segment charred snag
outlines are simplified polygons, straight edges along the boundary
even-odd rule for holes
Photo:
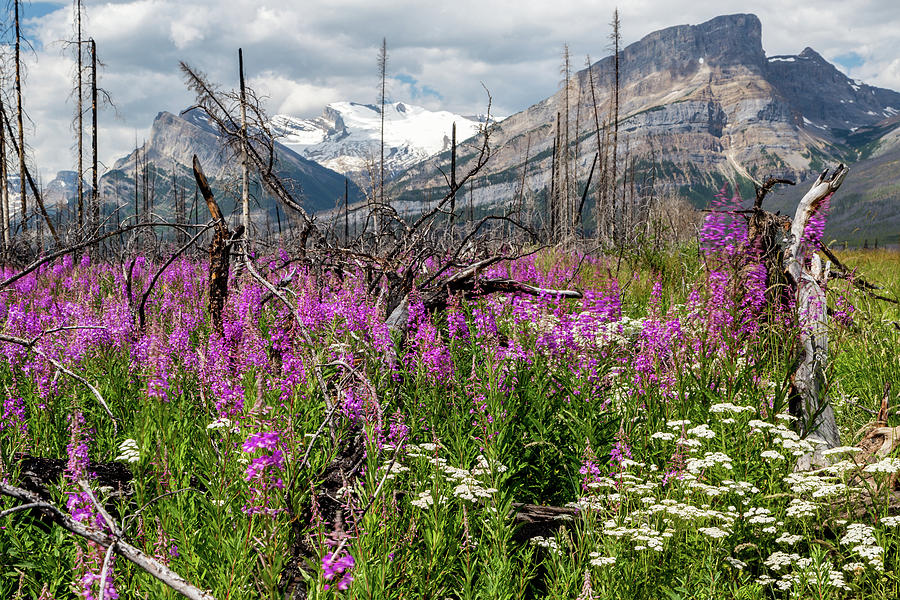
[[[196,155],[193,155],[193,170],[196,181],[213,220],[214,234],[209,250],[210,263],[209,276],[209,311],[211,315],[213,329],[221,335],[223,331],[222,313],[228,292],[228,279],[231,247],[241,237],[244,229],[242,225],[237,227],[234,231],[230,230],[215,199]]]

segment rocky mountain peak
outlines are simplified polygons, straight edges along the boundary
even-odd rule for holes
[[[817,174],[826,164],[853,160],[863,144],[868,144],[889,130],[884,121],[900,113],[900,94],[850,79],[809,46],[798,54],[767,57],[762,46],[762,24],[754,14],[723,15],[696,25],[680,25],[656,31],[619,51],[618,154],[656,165],[655,190],[690,198],[702,206],[725,181],[752,191],[751,181],[777,176],[800,179]],[[539,200],[553,188],[550,178],[558,152],[554,145],[558,114],[579,115],[578,107],[564,104],[571,96],[560,92],[500,122],[492,138],[495,150],[487,171],[471,193],[474,205],[500,204],[511,201],[523,184]],[[611,115],[615,58],[608,56],[575,75],[581,114],[592,112],[595,97],[599,115]],[[433,198],[446,184],[442,174],[450,156],[444,155],[413,167],[396,179],[396,189],[403,199]],[[593,151],[577,152],[576,179],[590,171]],[[575,117],[568,125],[568,133],[581,126]],[[885,141],[878,150],[888,153],[894,146]],[[589,128],[579,130],[580,139],[589,140]]]
[[[662,71],[666,71],[678,76],[688,75],[698,70],[701,65],[724,67],[739,65],[761,70],[765,67],[766,59],[762,44],[760,19],[752,14],[723,15],[698,25],[679,25],[653,32],[622,50],[620,54],[620,70],[629,79],[645,77]],[[595,64],[599,73],[609,73],[613,67],[613,57],[607,57]]]
[[[797,56],[800,58],[810,60],[814,60],[823,63],[828,64],[827,62],[820,54],[810,47],[805,47],[802,52]]]

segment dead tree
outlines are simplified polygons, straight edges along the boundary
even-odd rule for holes
[[[210,263],[209,272],[209,311],[212,319],[213,329],[221,335],[223,331],[222,313],[228,292],[228,281],[231,246],[240,238],[244,229],[242,224],[234,232],[230,231],[219,207],[215,199],[196,155],[193,155],[193,171],[197,184],[210,212],[214,225],[214,235],[209,250]]]
[[[22,146],[16,142],[11,123],[3,108],[0,104],[0,127],[5,124],[10,137],[10,141],[13,145],[14,150],[20,155],[20,173],[24,173],[24,179],[20,179],[20,187],[23,194],[25,193],[25,182],[29,186],[56,244],[60,245],[60,240],[56,230],[45,208],[41,194],[27,166],[24,162],[24,151]]]
[[[450,189],[456,189],[456,173],[457,151],[457,134],[455,120],[452,124],[451,137],[451,154],[450,177]],[[451,195],[450,206],[450,212],[449,223],[451,230],[454,224],[456,205],[456,194],[455,192]]]
[[[601,126],[593,72],[593,67],[589,54],[586,59],[586,64],[588,72],[588,83],[590,87],[592,109],[594,121],[594,129],[596,137],[596,160],[599,160],[600,172],[596,193],[595,208],[595,221],[596,237],[598,241],[605,239],[606,225],[605,205],[606,179],[605,174],[607,166],[606,155],[607,147],[603,142],[603,137],[601,133]]]
[[[77,151],[77,208],[78,212],[77,217],[78,227],[84,226],[83,153],[83,72],[82,32],[81,28],[82,14],[81,0],[75,0],[75,20],[77,36],[75,44],[76,52],[76,129]]]
[[[797,465],[800,469],[825,462],[821,451],[840,445],[840,435],[836,423],[833,409],[828,399],[826,385],[826,369],[828,365],[827,305],[824,288],[827,281],[829,266],[823,264],[818,254],[813,253],[809,267],[805,265],[806,248],[803,238],[807,225],[824,201],[839,189],[848,171],[842,164],[829,176],[827,170],[823,172],[800,202],[789,232],[785,239],[786,248],[783,257],[783,268],[796,294],[798,320],[800,329],[801,361],[794,375],[793,384],[794,390],[790,410],[799,420],[801,431],[806,437],[819,445],[813,455],[801,457]]]
[[[826,386],[826,371],[828,367],[828,327],[825,289],[830,269],[804,240],[804,234],[810,221],[825,200],[838,190],[848,172],[842,163],[829,177],[827,170],[820,175],[798,205],[793,220],[762,210],[763,197],[777,184],[794,184],[789,180],[770,179],[757,188],[755,201],[751,210],[742,212],[748,220],[748,239],[751,256],[743,277],[760,262],[767,270],[767,299],[772,307],[785,296],[794,301],[799,332],[799,362],[793,374],[789,410],[798,419],[800,432],[818,447],[813,453],[800,457],[795,468],[807,471],[814,466],[827,464],[823,451],[840,445],[840,436]]]
[[[561,134],[560,143],[559,163],[561,167],[560,176],[562,184],[559,191],[560,201],[557,206],[559,213],[557,217],[560,240],[566,240],[571,234],[571,217],[573,210],[571,206],[571,178],[570,131],[570,103],[571,69],[568,44],[564,44],[563,51],[563,64],[561,68],[563,91],[563,129]]]
[[[622,230],[618,215],[620,209],[617,190],[617,161],[619,118],[619,101],[620,79],[619,47],[621,40],[619,15],[616,7],[611,24],[612,30],[610,37],[613,44],[614,54],[614,76],[612,113],[611,117],[612,125],[612,144],[611,148],[612,154],[610,161],[610,182],[613,190],[611,211],[613,239],[615,243],[622,243]]]
[[[247,102],[244,75],[242,49],[239,48],[239,73],[240,95],[241,133],[241,166],[242,188],[242,222],[244,229],[244,252],[245,256],[250,256],[250,220],[249,197],[249,178],[247,152],[247,119],[246,106]]]
[[[386,71],[388,59],[386,42],[386,38],[383,38],[382,44],[379,52],[378,61],[381,88],[379,98],[381,107],[380,114],[381,123],[380,128],[380,170],[379,189],[374,216],[374,223],[376,246],[381,233],[379,221],[379,215],[380,209],[384,204],[384,185],[385,181],[384,168],[385,164],[384,151],[385,114],[386,94]]]
[[[6,136],[2,121],[4,114],[2,98],[2,94],[0,94],[0,228],[2,228],[2,238],[4,255],[8,252],[11,244],[10,233],[10,224],[11,220],[9,200],[6,142]]]
[[[291,189],[278,176],[275,171],[276,156],[273,134],[269,126],[269,119],[252,89],[247,87],[245,107],[248,112],[247,151],[248,164],[259,177],[263,186],[280,202],[294,211],[303,223],[299,238],[300,250],[305,252],[307,244],[315,229],[314,222],[295,195],[296,191]],[[233,114],[232,108],[240,102],[239,94],[232,92],[223,93],[199,71],[182,62],[181,68],[186,77],[188,87],[197,95],[197,104],[187,110],[200,109],[204,112],[223,137],[226,145],[238,156],[241,151],[243,137],[241,133],[240,117]]]
[[[98,181],[98,98],[97,75],[97,59],[96,42],[92,38],[90,41],[91,53],[91,99],[92,121],[92,182],[91,197],[92,219],[92,227],[99,227],[101,214]]]
[[[18,149],[17,147],[19,166],[19,186],[22,221],[21,228],[23,232],[27,232],[28,219],[27,202],[27,195],[24,183],[26,170],[25,163],[25,153],[22,96],[21,89],[21,62],[20,53],[21,37],[19,17],[19,0],[14,0],[15,42],[15,87],[17,103]]]

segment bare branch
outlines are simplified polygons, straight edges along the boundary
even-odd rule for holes
[[[27,503],[40,510],[67,531],[97,544],[104,548],[114,547],[116,553],[122,556],[150,575],[180,594],[191,600],[215,600],[213,595],[192,585],[179,575],[163,564],[129,543],[105,532],[86,526],[70,517],[55,506],[40,499],[36,494],[0,481],[0,493]]]
[[[113,414],[105,400],[97,388],[84,378],[70,370],[56,360],[34,346],[34,341],[25,339],[0,333],[0,342],[6,342],[22,346],[30,349],[43,358],[52,364],[59,370],[88,387],[91,392],[112,420],[114,431],[117,431],[117,419]]]

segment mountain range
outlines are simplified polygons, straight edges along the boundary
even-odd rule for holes
[[[657,31],[619,51],[619,155],[635,159],[640,171],[654,171],[656,194],[672,193],[688,198],[697,206],[704,206],[726,182],[752,198],[753,183],[775,175],[804,182],[824,168],[842,161],[852,166],[847,186],[856,190],[853,203],[843,189],[833,208],[833,223],[826,234],[845,239],[859,238],[857,229],[877,226],[885,236],[900,230],[900,204],[896,190],[900,173],[878,165],[897,165],[900,93],[851,80],[808,46],[796,55],[766,56],[762,46],[762,24],[754,14],[721,15],[701,25],[681,25]],[[485,205],[509,203],[518,193],[524,173],[525,191],[539,195],[549,189],[558,114],[565,115],[566,89],[498,123],[491,138],[495,154],[482,176],[472,184],[473,203]],[[574,169],[582,186],[597,148],[594,105],[601,122],[611,114],[614,62],[611,55],[572,75],[569,90],[570,153],[578,156]],[[415,201],[434,194],[445,185],[440,170],[450,162],[446,152],[414,166],[395,181],[394,193],[398,198]],[[789,211],[804,185],[776,195],[772,206]],[[875,170],[885,178],[877,182],[862,176]]]
[[[767,56],[762,45],[762,24],[754,14],[724,15],[698,25],[681,25],[654,32],[619,51],[618,149],[623,173],[626,161],[640,171],[653,173],[655,194],[680,195],[702,208],[725,183],[737,188],[745,197],[752,197],[753,183],[774,176],[804,181],[841,161],[850,165],[851,172],[833,205],[826,236],[855,242],[898,235],[900,219],[900,93],[850,79],[810,47],[795,55]],[[464,192],[478,207],[501,206],[514,201],[524,184],[524,195],[539,198],[546,195],[550,182],[558,118],[569,139],[575,190],[581,191],[598,145],[598,129],[610,128],[615,62],[611,55],[570,76],[569,85],[552,96],[491,125],[492,160]],[[279,136],[277,151],[280,172],[297,186],[311,211],[327,211],[343,199],[344,177],[350,178],[351,202],[359,201],[371,184],[370,172],[380,158],[381,113],[378,105],[342,102],[329,104],[315,120],[276,114],[270,125]],[[468,170],[474,157],[470,143],[485,120],[393,102],[385,105],[385,169],[391,197],[412,212],[426,199],[443,195],[449,163],[450,128],[455,121],[460,145],[458,171]],[[101,190],[108,203],[129,204],[134,194],[134,157],[154,164],[154,186],[162,210],[174,184],[193,190],[189,156],[196,152],[226,199],[235,200],[236,161],[224,151],[216,132],[195,110],[181,115],[160,112],[143,147],[116,162],[101,180]],[[768,201],[773,209],[790,211],[807,186],[799,185],[772,195]],[[257,191],[260,212],[272,213],[272,203]],[[73,184],[66,179],[55,186],[63,195]]]
[[[340,102],[327,105],[321,116],[314,119],[301,119],[285,115],[274,115],[271,125],[280,142],[300,155],[361,182],[370,179],[370,170],[374,171],[380,163],[381,141],[381,106],[351,102]],[[384,133],[386,177],[391,177],[433,155],[450,148],[453,123],[457,128],[457,139],[461,140],[474,136],[483,122],[484,117],[467,117],[444,111],[429,111],[424,108],[400,102],[385,104],[384,117]]]

